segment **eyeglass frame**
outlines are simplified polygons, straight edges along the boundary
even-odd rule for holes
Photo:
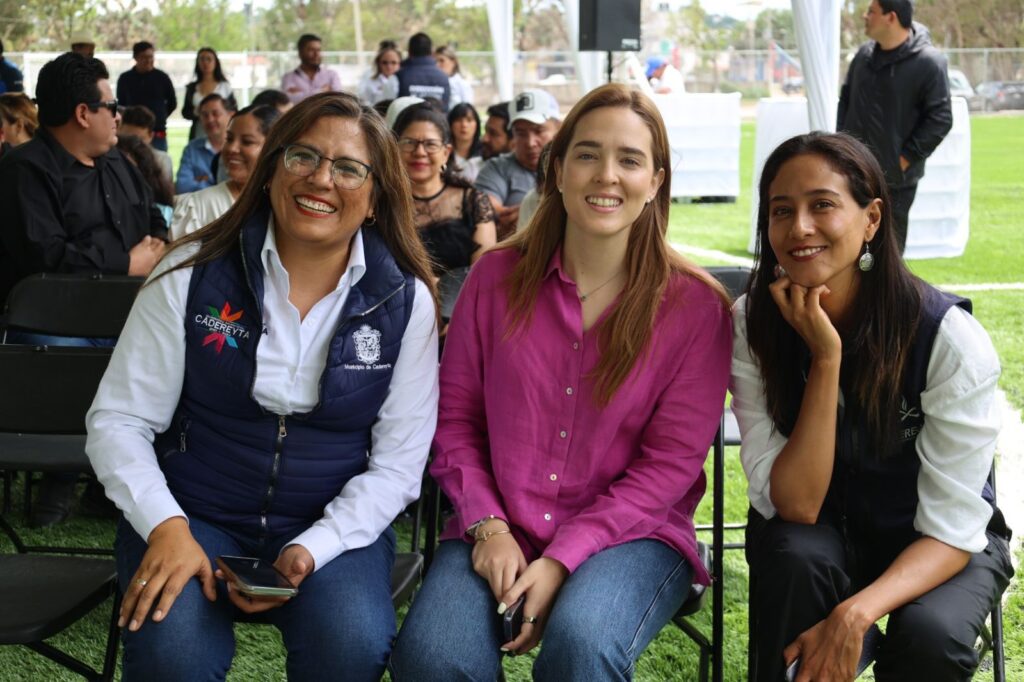
[[[333,158],[327,157],[315,149],[307,145],[300,143],[289,143],[278,148],[278,152],[282,153],[282,164],[287,172],[298,177],[309,177],[316,173],[323,161],[326,160],[331,162],[331,175],[332,181],[336,187],[352,191],[361,188],[368,178],[374,171],[371,165],[350,157],[341,157]],[[354,187],[344,187],[337,182],[334,177],[334,164],[339,161],[346,161],[351,162],[363,167],[367,170],[367,175],[363,177],[362,182],[358,185]],[[289,169],[286,160],[288,149],[293,147],[297,147],[308,151],[318,157],[318,161],[315,168],[309,174],[303,175]]]
[[[444,150],[447,144],[443,139],[435,138],[431,138],[421,139],[402,136],[397,142],[401,150],[410,153],[414,153],[421,145],[427,155],[431,155],[437,154]],[[433,152],[428,149],[427,143],[435,142],[439,144],[438,148]],[[412,147],[408,147],[409,143],[414,143]]]
[[[89,111],[97,112],[101,109],[107,109],[115,118],[121,111],[121,106],[120,108],[117,98],[110,100],[93,102],[84,104],[91,110]]]

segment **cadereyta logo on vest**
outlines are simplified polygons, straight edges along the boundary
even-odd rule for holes
[[[905,442],[914,438],[918,435],[923,424],[923,416],[920,410],[908,403],[905,397],[901,397],[900,416],[900,441]]]
[[[354,342],[356,357],[363,365],[349,364],[342,365],[345,369],[354,370],[378,370],[391,368],[391,363],[378,364],[381,354],[381,332],[365,324],[351,334]]]
[[[213,306],[207,306],[208,313],[197,313],[193,319],[196,324],[209,332],[202,342],[203,347],[215,343],[216,353],[220,354],[225,344],[234,349],[238,348],[237,339],[247,340],[250,336],[249,330],[237,321],[243,316],[244,310],[232,311],[229,302],[225,301],[223,308],[219,310]]]

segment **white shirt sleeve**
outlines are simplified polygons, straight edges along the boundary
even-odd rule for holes
[[[185,339],[184,326],[185,302],[192,269],[177,270],[154,281],[155,277],[194,253],[199,245],[195,244],[173,250],[157,267],[136,299],[86,418],[87,432],[86,452],[95,472],[107,495],[124,514],[126,519],[144,540],[154,528],[168,518],[185,515],[168,488],[153,448],[154,436],[168,428],[179,400],[184,378]]]
[[[387,395],[372,429],[371,452],[367,471],[352,478],[325,509],[323,517],[294,539],[291,544],[301,544],[313,555],[316,571],[347,550],[368,546],[376,540],[406,506],[419,497],[422,478],[436,424],[438,399],[438,336],[433,302],[425,285],[417,280],[412,314],[404,334]]]
[[[741,436],[741,462],[748,480],[748,497],[753,507],[765,518],[772,518],[777,513],[770,499],[770,476],[774,461],[788,440],[775,429],[774,422],[768,412],[760,369],[757,360],[752,355],[747,341],[745,308],[747,296],[743,295],[735,302],[732,313],[734,329],[730,390],[733,396],[731,406],[739,425]]]
[[[381,89],[380,101],[394,99],[398,97],[399,87],[399,83],[397,76],[393,75],[388,77]]]
[[[916,441],[916,449],[922,464],[918,479],[918,505],[914,526],[919,532],[962,550],[974,553],[983,550],[987,544],[985,531],[993,509],[980,495],[992,464],[1001,421],[995,396],[1000,370],[998,357],[989,337],[978,321],[959,307],[953,306],[941,322],[933,347],[927,372],[926,389],[921,395],[924,423]]]

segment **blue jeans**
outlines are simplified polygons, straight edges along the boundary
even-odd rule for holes
[[[61,336],[33,333],[15,330],[10,330],[6,338],[6,344],[13,345],[54,346],[81,347],[115,347],[117,338],[94,338]]]
[[[637,658],[683,603],[692,581],[692,568],[677,552],[656,540],[639,540],[607,549],[589,558],[566,580],[554,603],[533,670],[534,680],[563,682],[631,679]],[[494,681],[501,662],[500,646],[504,643],[495,599],[487,583],[472,569],[470,544],[457,540],[442,542],[423,585],[406,616],[388,667],[395,682]]]
[[[258,621],[271,623],[281,631],[287,654],[287,675],[290,680],[346,680],[376,682],[383,673],[396,628],[390,590],[390,577],[395,551],[395,533],[389,528],[370,546],[345,552],[302,581],[298,595],[282,606],[264,613]],[[162,622],[147,620],[137,632],[124,631],[123,681],[174,681],[225,680],[235,650],[233,623],[242,613],[229,601],[224,583],[218,580],[217,601],[209,602],[203,594],[198,580],[190,579]],[[204,549],[211,561],[221,554],[251,556],[273,560],[292,537],[275,537],[262,545],[192,516],[189,520],[191,534]],[[148,546],[123,518],[116,533],[115,550],[120,588],[125,592]]]

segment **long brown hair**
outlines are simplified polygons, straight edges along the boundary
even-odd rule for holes
[[[856,272],[859,283],[849,318],[849,331],[842,332],[843,353],[841,381],[849,387],[847,406],[855,406],[866,416],[871,444],[881,453],[888,451],[901,398],[904,370],[920,316],[921,302],[920,280],[910,273],[900,255],[893,236],[893,211],[882,169],[868,148],[850,135],[815,132],[790,138],[774,150],[765,163],[759,185],[758,238],[755,269],[748,290],[746,311],[748,344],[760,365],[768,410],[776,427],[787,437],[794,427],[804,391],[802,355],[797,349],[807,349],[802,339],[783,317],[768,290],[778,261],[769,241],[769,188],[783,165],[796,156],[815,155],[825,160],[836,173],[845,177],[852,199],[863,209],[877,197],[882,200],[880,225],[870,243],[876,264],[869,273]]]
[[[428,257],[414,227],[410,183],[400,159],[397,142],[381,116],[347,93],[319,93],[306,99],[286,113],[271,127],[251,176],[237,200],[225,214],[202,229],[182,237],[173,244],[174,248],[199,240],[202,244],[197,252],[168,271],[203,264],[222,257],[237,248],[239,234],[246,221],[253,213],[269,207],[269,198],[264,190],[275,173],[283,147],[295,141],[322,117],[337,117],[355,120],[366,138],[372,169],[372,203],[375,222],[372,226],[364,224],[361,229],[373,229],[379,233],[400,268],[424,282],[433,296],[436,310],[436,292]]]
[[[606,107],[619,107],[633,111],[644,121],[651,133],[654,170],[664,169],[665,177],[653,201],[646,205],[630,229],[625,263],[627,280],[615,309],[598,325],[600,358],[593,372],[598,403],[606,406],[649,344],[656,315],[671,275],[678,274],[698,280],[713,289],[727,309],[730,301],[722,286],[704,270],[684,259],[669,246],[666,238],[671,195],[670,188],[671,165],[668,138],[663,121],[656,107],[645,95],[620,84],[609,84],[592,90],[573,107],[552,142],[546,176],[538,208],[528,228],[498,247],[516,249],[522,256],[507,280],[511,333],[523,327],[531,316],[546,268],[564,238],[567,215],[552,168],[566,157],[577,122],[590,111]]]

